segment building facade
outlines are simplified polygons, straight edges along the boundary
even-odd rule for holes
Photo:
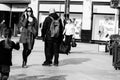
[[[38,0],[0,0],[0,22],[1,24],[2,20],[6,20],[5,21],[6,26],[11,28],[13,31],[13,35],[16,36],[18,36],[16,35],[20,33],[19,28],[20,27],[19,24],[19,19],[21,15],[28,6],[32,7],[34,11],[35,16],[37,17],[36,11],[38,10],[36,10],[38,6],[37,5]]]
[[[112,34],[117,33],[118,29],[117,24],[116,26],[117,20],[116,18],[118,17],[117,12],[117,10],[110,7],[110,0],[69,0],[69,18],[75,18],[77,23],[76,32],[76,39],[81,39],[83,41],[99,40],[103,40],[104,41],[109,40],[109,36]],[[2,11],[2,13],[6,12],[7,13],[4,13],[8,15],[7,20],[9,20],[7,24],[10,26],[11,24],[12,26],[15,21],[11,19],[15,19],[14,18],[16,13],[17,17],[22,13],[27,6],[31,6],[33,9],[35,15],[39,21],[40,26],[39,27],[39,36],[41,36],[41,32],[42,24],[46,16],[48,16],[49,12],[48,12],[50,8],[55,8],[55,9],[58,14],[62,19],[62,20],[64,19],[64,15],[66,11],[66,6],[65,4],[66,0],[21,0],[21,2],[15,2],[15,0],[12,1],[14,2],[9,2],[1,3],[0,6],[4,6],[6,8],[2,8],[5,10],[0,10],[0,16]],[[12,15],[12,17],[9,16]],[[7,0],[10,1],[12,0]],[[17,24],[17,19],[16,21]],[[11,13],[13,14],[10,14]],[[4,19],[4,16],[3,17]],[[15,18],[16,19],[18,18]]]
[[[78,24],[76,30],[76,37],[77,39],[81,39],[83,41],[99,40],[103,40],[104,41],[109,40],[109,36],[112,34],[114,34],[118,32],[118,29],[116,23],[116,17],[119,17],[118,16],[118,15],[116,16],[117,11],[117,10],[110,7],[110,0],[70,0],[69,5],[70,5],[69,10],[69,17],[71,18],[75,18],[77,20]],[[50,8],[55,8],[57,12],[61,17],[63,19],[64,19],[65,9],[65,1],[67,0],[39,0],[38,7],[38,13],[39,23],[42,23],[47,15],[48,15],[48,12]]]

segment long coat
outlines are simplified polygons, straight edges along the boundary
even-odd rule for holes
[[[22,28],[20,39],[20,42],[23,43],[28,43],[28,47],[30,50],[33,49],[34,41],[38,33],[38,22],[36,18],[35,17],[31,17],[33,18],[33,21],[32,22],[28,22],[28,20],[23,16],[25,15],[22,15],[20,20],[20,24]]]

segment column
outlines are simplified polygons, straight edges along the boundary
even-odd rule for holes
[[[120,20],[119,11],[120,13],[119,9],[116,9],[115,14],[115,25],[114,23],[115,27],[115,34],[119,34],[118,33],[120,34],[119,25],[120,25],[119,18]]]
[[[70,6],[70,0],[65,0],[65,15],[64,13],[65,19],[69,18],[69,12],[70,8],[69,10]]]
[[[37,18],[38,18],[38,0],[31,0],[31,3],[27,6],[32,7],[34,16]]]
[[[90,42],[92,33],[91,27],[91,23],[92,9],[92,1],[90,0],[83,0],[83,18],[82,23],[81,36],[81,41],[86,42]]]
[[[92,1],[90,0],[84,0],[83,3],[83,22],[82,29],[85,30],[91,30],[91,23],[92,9]]]

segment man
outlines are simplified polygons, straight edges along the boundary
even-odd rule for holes
[[[44,23],[43,21],[42,35],[43,41],[45,41],[45,60],[43,64],[41,65],[45,66],[49,66],[53,63],[52,62],[53,56],[54,58],[54,63],[53,64],[56,66],[58,66],[59,62],[58,60],[59,56],[59,46],[62,40],[63,36],[62,35],[63,31],[63,27],[61,19],[60,20],[59,17],[55,11],[55,9],[50,9],[49,11],[50,15],[49,13],[48,17],[46,17]],[[59,36],[57,37],[51,37],[51,34],[49,33],[50,31],[50,27],[53,20],[54,19],[55,20],[59,19],[59,23],[60,23],[59,28]]]

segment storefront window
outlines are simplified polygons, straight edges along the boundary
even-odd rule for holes
[[[110,9],[110,5],[93,5],[93,18],[92,33],[92,40],[97,40],[108,41],[110,36],[110,35],[115,33],[115,9],[111,8]]]
[[[114,22],[115,18],[114,15],[94,15],[93,18],[93,25],[94,23],[93,27],[93,31],[92,35],[93,35],[92,39],[95,40],[101,40],[105,41],[109,40],[110,35],[115,33],[115,26]]]

